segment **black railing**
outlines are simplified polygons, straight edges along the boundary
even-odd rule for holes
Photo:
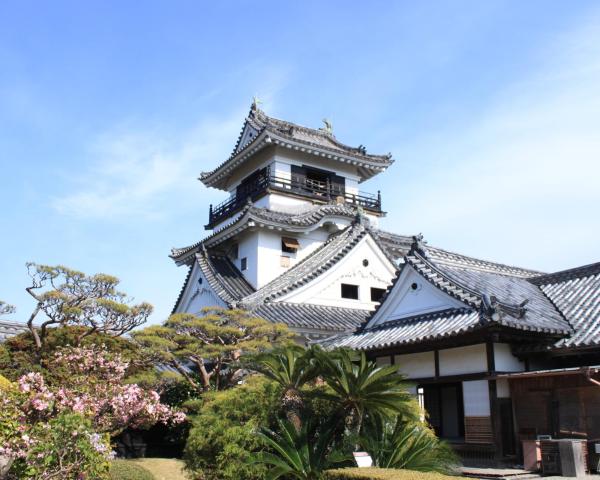
[[[347,192],[343,186],[328,181],[324,182],[307,178],[288,178],[269,175],[258,177],[254,183],[244,185],[243,192],[238,191],[235,196],[214,207],[210,204],[208,228],[212,226],[240,209],[247,203],[248,199],[254,200],[268,189],[298,195],[325,202],[348,203],[375,212],[381,212],[381,196],[379,191],[376,195],[362,192],[356,194]]]

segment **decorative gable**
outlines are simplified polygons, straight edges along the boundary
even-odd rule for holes
[[[204,307],[227,307],[226,303],[217,295],[203,274],[197,262],[194,262],[192,269],[187,282],[184,287],[182,294],[173,312],[174,313],[186,313],[199,314]]]
[[[370,234],[366,234],[348,253],[331,268],[305,285],[276,300],[294,303],[302,303],[368,310],[373,310],[377,304],[372,298],[373,292],[378,293],[388,288],[396,273],[396,266],[385,254]],[[352,294],[355,298],[344,298],[343,289]]]
[[[240,135],[239,140],[234,150],[233,154],[235,154],[242,150],[246,145],[256,138],[258,134],[258,130],[257,130],[248,122],[246,122],[242,131]]]
[[[384,302],[368,324],[367,328],[408,317],[455,308],[463,308],[467,305],[450,296],[433,285],[411,266],[406,265],[391,290],[387,295]]]

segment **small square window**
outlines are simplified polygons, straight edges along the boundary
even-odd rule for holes
[[[371,297],[371,301],[374,302],[380,302],[382,298],[386,291],[385,289],[379,288],[371,287],[370,291]]]
[[[300,246],[298,240],[294,238],[288,237],[282,237],[281,242],[281,248],[283,253],[295,253],[299,250]]]
[[[342,298],[351,299],[358,299],[359,297],[359,289],[358,285],[346,284],[341,284],[341,296]]]
[[[247,257],[243,257],[240,262],[241,270],[243,271],[247,270]]]

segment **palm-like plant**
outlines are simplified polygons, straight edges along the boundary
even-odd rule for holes
[[[418,415],[418,407],[408,392],[402,376],[398,374],[397,368],[393,366],[381,367],[374,362],[368,361],[362,352],[358,358],[355,353],[346,349],[341,349],[333,352],[315,350],[321,374],[331,391],[321,394],[332,401],[339,403],[344,412],[346,419],[346,425],[356,436],[360,433],[366,414],[372,417],[400,416],[406,419],[416,419]]]
[[[415,422],[406,422],[399,419],[394,423],[375,418],[366,422],[365,427],[359,441],[363,449],[370,454],[376,466],[383,468],[405,469],[428,472],[453,473],[459,462],[451,448],[444,442],[439,440],[431,430],[423,424]]]
[[[301,414],[303,406],[303,399],[301,390],[302,386],[316,378],[317,371],[312,352],[299,346],[288,346],[254,356],[251,361],[251,368],[280,385],[282,389],[281,401],[282,407],[285,411],[287,419],[293,424],[297,431],[301,428]]]
[[[266,476],[266,480],[274,480],[282,477],[300,480],[321,480],[324,471],[333,468],[349,465],[351,460],[352,456],[334,447],[335,430],[333,425],[329,424],[318,425],[313,422],[305,422],[299,430],[290,422],[286,420],[278,421],[279,433],[264,428],[259,434],[270,451],[261,452],[255,455],[252,461],[264,464],[270,467]]]

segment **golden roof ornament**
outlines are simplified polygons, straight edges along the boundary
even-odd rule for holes
[[[251,107],[252,110],[255,111],[259,108],[258,106],[263,103],[257,95],[253,96],[253,101]]]

